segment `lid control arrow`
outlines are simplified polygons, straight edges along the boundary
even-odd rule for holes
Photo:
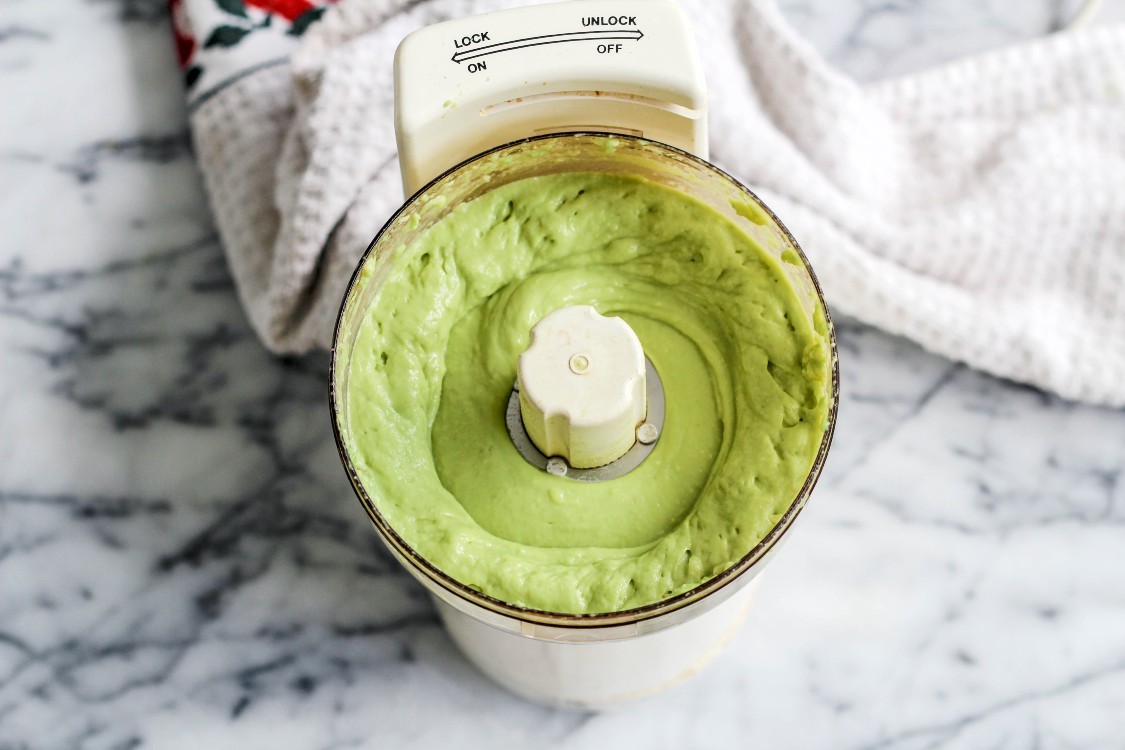
[[[607,29],[560,33],[529,37],[491,44],[455,53],[451,59],[458,64],[464,61],[512,50],[549,44],[594,40],[626,40],[633,41],[640,40],[644,35],[640,29],[627,29],[611,30]]]

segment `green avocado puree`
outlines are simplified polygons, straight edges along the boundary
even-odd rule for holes
[[[345,441],[360,480],[386,520],[412,548],[453,579],[497,599],[522,607],[564,613],[605,613],[642,606],[693,588],[739,561],[772,529],[804,484],[826,430],[830,370],[827,322],[818,304],[811,321],[779,261],[731,221],[687,194],[636,178],[594,173],[562,173],[508,183],[456,208],[402,250],[360,329],[349,363]],[[637,469],[617,479],[591,484],[546,474],[525,462],[512,444],[503,421],[519,357],[537,320],[558,308],[589,303],[605,316],[619,315],[633,328],[664,383],[666,407],[665,425],[654,451]]]

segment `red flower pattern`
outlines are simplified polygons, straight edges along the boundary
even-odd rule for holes
[[[271,14],[280,16],[291,22],[295,20],[306,12],[312,10],[315,6],[306,0],[244,0],[245,4],[265,11]]]
[[[196,49],[196,41],[192,32],[185,8],[183,6],[183,0],[169,0],[170,17],[177,58],[181,69],[187,68]]]
[[[302,36],[308,28],[319,20],[327,5],[334,4],[337,0],[168,0],[168,4],[176,54],[181,68],[185,73],[185,83],[189,91],[203,75],[210,62],[210,51],[238,47],[247,36],[272,27],[275,35],[279,33],[291,38]],[[279,27],[270,23],[275,17],[287,23]],[[249,7],[259,11],[250,16],[246,11]],[[204,28],[197,28],[203,18]]]

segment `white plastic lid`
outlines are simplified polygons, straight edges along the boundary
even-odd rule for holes
[[[608,131],[644,136],[707,158],[706,86],[691,30],[680,7],[662,0],[574,0],[565,2],[525,7],[443,22],[413,32],[400,43],[395,59],[395,111],[398,148],[405,191],[408,196],[450,167],[491,148],[537,134],[582,131]]]

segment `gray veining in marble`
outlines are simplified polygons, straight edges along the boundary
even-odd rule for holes
[[[822,482],[790,541],[764,578],[757,605],[727,654],[704,674],[666,694],[606,716],[553,711],[511,697],[470,668],[440,629],[428,599],[379,545],[340,468],[326,409],[326,356],[278,360],[262,350],[247,327],[225,266],[191,153],[163,1],[101,0],[50,3],[7,0],[0,13],[0,437],[0,749],[123,748],[731,747],[886,749],[957,748],[1123,748],[1125,732],[1125,413],[1077,405],[984,376],[849,320],[839,322],[844,395],[835,447]],[[863,81],[890,76],[1037,36],[1064,24],[1078,2],[790,0],[786,14],[834,62]],[[1125,2],[1109,0],[1100,20],[1125,18]]]

